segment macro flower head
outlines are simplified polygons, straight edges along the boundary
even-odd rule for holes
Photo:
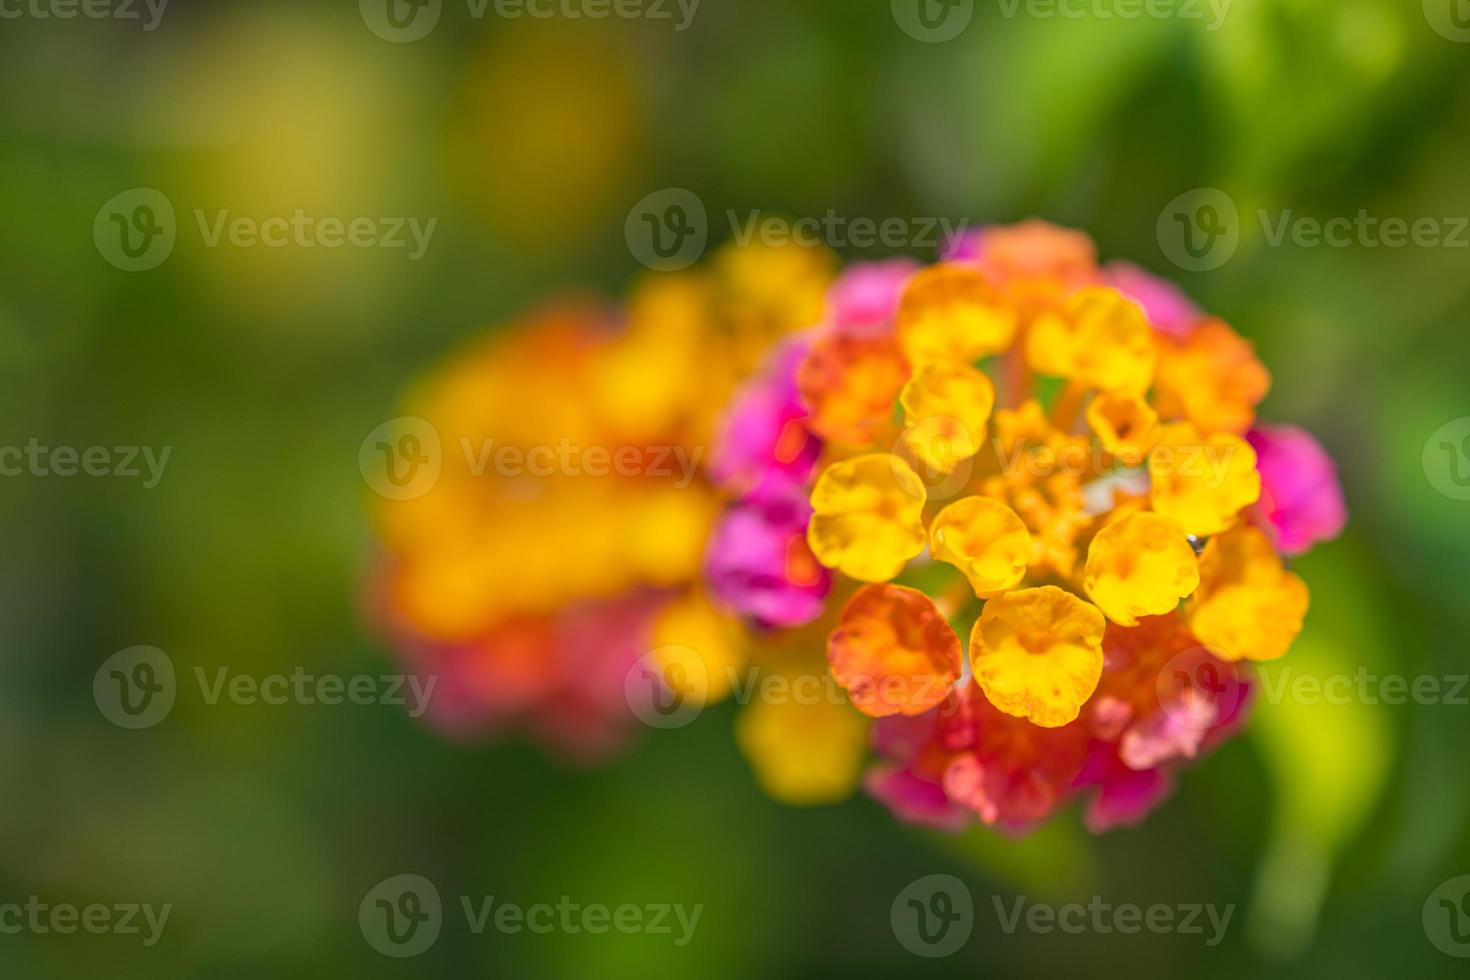
[[[1342,524],[1331,465],[1311,438],[1255,423],[1271,379],[1248,340],[1222,319],[1202,313],[1178,288],[1124,262],[1101,265],[1087,235],[1035,220],[971,233],[938,262],[924,267],[886,265],[846,275],[837,296],[861,298],[859,316],[829,314],[802,338],[802,356],[786,366],[782,426],[801,426],[802,465],[793,473],[778,457],[768,468],[790,483],[806,471],[805,554],[830,573],[830,601],[804,604],[792,621],[824,628],[828,668],[856,711],[878,720],[873,741],[881,759],[864,784],[903,818],[945,827],[970,819],[1013,828],[1029,827],[1074,795],[1088,795],[1088,823],[1096,829],[1139,819],[1168,792],[1177,768],[1229,734],[1244,717],[1250,663],[1284,656],[1308,613],[1308,589],[1284,560],[1301,543],[1332,536]],[[1230,689],[1230,705],[1200,694],[1221,689]]]

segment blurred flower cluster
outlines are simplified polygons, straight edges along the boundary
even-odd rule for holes
[[[624,679],[663,632],[698,633],[703,651],[724,645],[737,657],[738,624],[713,609],[697,587],[705,542],[720,502],[702,467],[715,422],[735,384],[777,339],[819,316],[833,260],[825,253],[789,248],[728,251],[713,257],[708,268],[644,280],[622,307],[569,299],[477,338],[413,388],[403,412],[432,426],[441,445],[442,472],[428,491],[410,499],[377,501],[380,547],[370,603],[380,624],[413,670],[439,676],[429,720],[449,733],[471,735],[517,725],[566,755],[594,760],[617,748],[637,722],[625,698]]]
[[[618,743],[649,700],[702,704],[736,695],[736,740],[768,793],[796,805],[840,801],[862,785],[903,820],[956,830],[974,821],[1021,832],[1080,795],[1091,829],[1138,821],[1171,790],[1177,771],[1239,729],[1251,699],[1251,663],[1284,656],[1303,624],[1309,591],[1285,560],[1338,532],[1346,518],[1333,464],[1307,432],[1255,421],[1271,379],[1247,340],[1167,283],[1127,263],[1100,264],[1086,234],[1034,221],[972,232],[932,265],[901,259],[856,264],[835,276],[831,255],[805,247],[725,249],[697,270],[647,279],[621,310],[567,304],[490,335],[420,385],[407,410],[435,426],[445,446],[443,475],[425,496],[382,504],[378,607],[405,657],[441,681],[432,719],[458,732],[518,721],[555,746],[594,758]],[[668,451],[709,464],[680,476],[637,465],[617,474],[484,472],[496,449],[560,445],[601,446],[634,462]]]

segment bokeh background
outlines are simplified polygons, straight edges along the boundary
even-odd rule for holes
[[[124,936],[0,935],[0,973],[8,978],[790,976],[1062,976],[1106,966],[1145,976],[1462,976],[1465,963],[1434,948],[1420,919],[1431,890],[1470,869],[1470,705],[1271,704],[1140,829],[1091,838],[1070,813],[1024,841],[976,830],[952,839],[901,826],[866,798],[828,809],[789,810],[763,797],[734,747],[727,704],[680,732],[648,732],[616,767],[587,772],[520,742],[451,744],[392,708],[179,704],[164,725],[133,733],[109,724],[92,701],[93,672],[113,652],[141,643],[165,649],[179,669],[377,673],[394,669],[386,645],[362,624],[360,589],[372,542],[358,444],[394,411],[406,383],[464,338],[569,287],[617,295],[643,270],[623,237],[630,206],[664,186],[693,189],[711,214],[711,246],[729,238],[724,212],[1011,221],[1034,214],[1091,231],[1104,258],[1126,257],[1168,276],[1255,341],[1277,380],[1262,416],[1309,426],[1339,459],[1352,518],[1348,533],[1300,563],[1315,602],[1294,660],[1303,671],[1465,674],[1470,503],[1440,492],[1423,452],[1437,428],[1470,414],[1470,248],[1271,245],[1254,213],[1451,219],[1470,215],[1470,45],[1453,40],[1450,0],[1236,0],[1215,31],[1210,18],[1066,19],[976,0],[969,26],[942,44],[910,37],[886,2],[703,0],[686,31],[674,20],[472,17],[462,0],[446,0],[437,28],[413,44],[378,37],[353,0],[268,4],[174,0],[158,22],[6,14],[0,42],[0,445],[173,447],[163,479],[0,477],[0,901],[172,903],[159,945]],[[445,896],[705,905],[694,941],[678,949],[664,936],[471,934],[454,925],[418,960],[381,957],[358,931],[357,904],[376,882],[404,871],[430,876]],[[428,251],[205,248],[192,210],[263,217],[300,208],[314,214],[437,217]],[[1085,902],[1096,893],[1111,902],[1235,904],[1234,920],[1217,948],[1197,936],[1001,933],[990,898]],[[977,899],[976,933],[960,953],[931,962],[906,952],[889,929],[890,903],[910,881],[933,872],[960,875]],[[93,246],[92,223],[104,201],[135,186],[161,189],[180,213],[177,247],[155,270],[122,272]],[[1201,186],[1224,189],[1242,213],[1239,249],[1220,269],[1193,274],[1172,266],[1155,231],[1163,208]]]

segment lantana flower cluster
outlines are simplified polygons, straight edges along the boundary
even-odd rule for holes
[[[1125,263],[1098,264],[1092,240],[1080,233],[1032,221],[973,233],[931,266],[895,261],[853,267],[833,285],[820,324],[788,340],[732,402],[712,476],[731,497],[711,539],[706,562],[712,594],[764,632],[757,644],[790,651],[786,671],[810,670],[818,651],[851,705],[843,722],[830,704],[751,703],[737,722],[740,742],[768,789],[799,803],[835,797],[856,781],[843,772],[866,764],[853,732],[872,718],[868,790],[903,819],[953,829],[974,821],[1019,831],[1081,794],[1094,830],[1138,820],[1169,792],[1179,766],[1214,747],[1240,725],[1250,696],[1250,663],[1281,658],[1301,630],[1310,596],[1285,559],[1338,532],[1346,516],[1332,463],[1310,435],[1294,427],[1257,425],[1256,410],[1271,383],[1251,344],[1224,321],[1201,313],[1177,288]]]
[[[408,499],[375,499],[380,548],[370,599],[376,617],[412,670],[437,677],[428,717],[440,730],[464,736],[519,727],[564,755],[589,760],[605,757],[641,726],[632,696],[655,689],[625,684],[647,653],[672,636],[699,649],[718,679],[744,655],[742,624],[710,602],[699,583],[706,543],[722,502],[706,471],[706,452],[732,391],[778,341],[819,318],[834,266],[830,254],[809,249],[754,247],[721,251],[700,269],[645,278],[624,304],[567,299],[476,339],[415,385],[401,412],[431,425],[438,438],[441,473],[428,491]]]

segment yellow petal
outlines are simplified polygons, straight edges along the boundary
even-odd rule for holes
[[[1084,590],[1109,619],[1123,626],[1136,626],[1138,616],[1162,615],[1175,609],[1181,599],[1193,592],[1199,583],[1198,560],[1182,528],[1173,520],[1154,513],[1141,512],[1128,515],[1107,525],[1094,538],[1089,548],[1084,574]]]
[[[978,596],[987,597],[1017,586],[1024,576],[1032,553],[1032,539],[1023,521],[1011,508],[1000,502],[984,496],[970,496],[951,503],[936,515],[930,529],[931,554],[935,559],[951,563],[965,574]]]
[[[839,462],[824,470],[813,489],[810,500],[814,511],[807,532],[808,545],[819,562],[860,581],[879,582],[893,578],[910,559],[922,551],[926,542],[922,516],[926,491],[920,479],[903,459],[884,453],[873,453]]]
[[[1017,315],[978,270],[958,264],[940,263],[922,270],[910,279],[901,298],[896,317],[897,333],[907,355],[916,363],[935,359],[969,363],[986,355],[1003,351],[1011,345],[1017,327]]]
[[[1106,391],[1145,392],[1153,377],[1157,355],[1153,333],[1141,308],[1118,291],[1103,286],[1078,290],[1058,308],[1045,312],[1036,319],[1026,336],[1026,360],[1035,372],[1076,380],[1088,387]]]
[[[683,675],[703,677],[705,682],[699,687],[699,703],[718,701],[727,695],[745,659],[745,638],[738,619],[721,611],[702,594],[692,592],[671,602],[660,612],[653,625],[652,642],[662,669],[668,672],[676,660]]]
[[[1189,422],[1167,425],[1159,442],[1148,456],[1151,507],[1158,513],[1175,519],[1188,535],[1203,536],[1220,533],[1230,526],[1244,508],[1256,502],[1260,495],[1260,476],[1256,468],[1256,452],[1245,440],[1237,436],[1221,433],[1203,436]]]
[[[996,399],[993,384],[985,374],[965,364],[950,362],[929,362],[920,366],[902,390],[899,399],[905,413],[906,427],[901,440],[915,457],[936,473],[948,473],[959,463],[975,455],[983,444],[987,423]]]
[[[1103,665],[1102,642],[1106,620],[1096,607],[1053,585],[1007,593],[988,600],[971,636],[971,656],[975,679],[990,702],[1003,713],[1026,718],[1040,727],[1059,727],[1073,721],[1098,685]]]
[[[1209,540],[1200,558],[1200,587],[1187,609],[1190,626],[1198,639],[1224,660],[1272,660],[1285,654],[1301,630],[1310,601],[1306,583],[1286,569],[1264,532],[1254,526],[1243,524]]]
[[[1158,414],[1140,395],[1125,393],[1104,393],[1093,399],[1087,407],[1086,418],[1089,426],[1107,452],[1119,457],[1124,465],[1135,466],[1140,463],[1159,435]]]
[[[868,721],[851,707],[825,683],[811,684],[816,696],[801,693],[813,675],[796,675],[780,688],[784,694],[758,698],[738,712],[735,724],[736,742],[766,793],[787,805],[808,806],[840,802],[855,791],[868,754]]]

